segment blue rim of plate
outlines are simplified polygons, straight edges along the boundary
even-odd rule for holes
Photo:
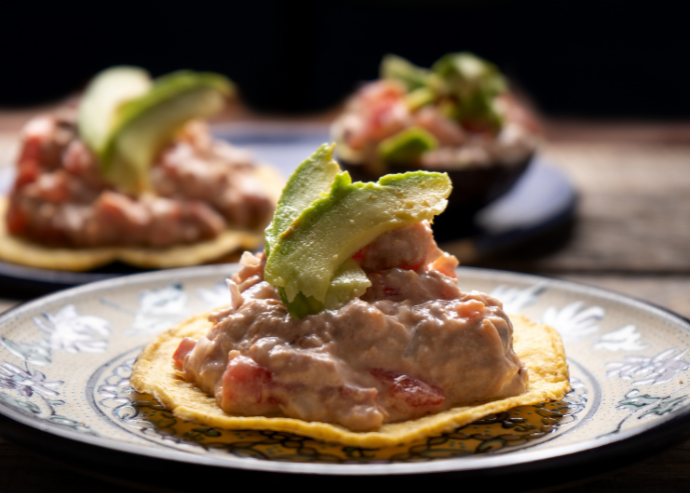
[[[591,464],[604,458],[611,459],[620,456],[641,458],[683,437],[690,426],[690,406],[633,429],[583,442],[544,450],[525,450],[517,454],[508,453],[493,455],[489,454],[459,459],[441,459],[420,463],[354,464],[322,464],[273,462],[227,457],[219,459],[171,450],[156,450],[86,435],[37,422],[0,403],[0,415],[41,433],[66,439],[76,444],[80,443],[126,454],[133,459],[144,457],[213,468],[260,472],[306,474],[332,476],[371,476],[458,473],[506,473],[519,466],[523,473],[544,470],[564,464]],[[88,293],[124,286],[161,281],[171,278],[182,280],[218,273],[218,266],[197,267],[139,274],[102,281],[74,288],[26,302],[0,315],[0,327],[19,314],[58,300],[77,298]],[[487,276],[497,272],[502,278],[536,282],[547,280],[551,286],[564,288],[632,306],[662,318],[669,318],[690,332],[690,321],[670,311],[633,298],[610,291],[577,283],[539,276],[463,266],[461,270]]]

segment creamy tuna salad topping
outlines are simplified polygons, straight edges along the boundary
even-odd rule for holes
[[[243,254],[241,271],[228,282],[233,300],[228,307],[212,313],[208,319],[216,324],[205,338],[183,340],[173,358],[180,375],[215,397],[220,407],[228,413],[242,415],[287,416],[306,420],[336,423],[358,431],[375,430],[384,423],[410,419],[462,405],[520,394],[526,390],[528,375],[512,349],[512,326],[499,301],[483,293],[460,291],[453,271],[458,261],[437,248],[427,223],[422,223],[383,234],[355,257],[372,283],[365,294],[337,310],[328,310],[296,320],[290,316],[274,287],[263,280],[263,255]]]
[[[112,246],[145,246],[158,247],[190,243],[215,237],[226,228],[255,228],[264,226],[270,219],[274,207],[257,177],[252,156],[244,151],[211,137],[204,123],[193,122],[185,126],[174,141],[161,152],[149,170],[153,192],[136,196],[120,192],[99,173],[98,159],[79,137],[72,116],[64,111],[62,115],[39,116],[28,123],[23,133],[20,155],[17,162],[18,172],[10,197],[10,205],[6,220],[11,233],[45,244],[81,247]]]
[[[65,109],[59,114],[36,117],[26,125],[17,162],[18,173],[10,195],[6,220],[9,232],[44,244],[77,247],[125,246],[164,247],[214,238],[227,228],[253,229],[264,227],[270,219],[274,207],[257,174],[254,160],[250,154],[212,137],[200,119],[222,109],[225,98],[233,94],[233,84],[220,74],[179,71],[154,80],[142,68],[123,66],[106,69],[91,81],[77,110]]]
[[[233,415],[286,416],[305,420],[336,423],[356,431],[375,430],[385,423],[411,419],[454,407],[517,395],[527,390],[528,375],[512,348],[512,326],[499,301],[478,291],[462,292],[456,281],[457,260],[437,247],[428,221],[443,210],[451,188],[447,175],[422,171],[384,177],[376,183],[351,183],[347,173],[340,173],[332,158],[333,146],[323,146],[296,170],[284,190],[273,220],[266,232],[266,254],[245,253],[240,262],[242,269],[228,281],[231,303],[208,317],[214,325],[205,337],[183,340],[172,357],[178,374],[215,398],[221,409]]]
[[[389,55],[382,62],[380,79],[364,85],[349,101],[343,114],[337,119],[332,128],[333,139],[339,143],[339,155],[346,161],[385,171],[391,165],[415,166],[424,169],[455,169],[473,166],[512,165],[523,161],[531,155],[537,145],[539,129],[533,117],[508,91],[504,78],[492,64],[469,53],[451,53],[443,57],[428,70],[418,67],[397,56]]]

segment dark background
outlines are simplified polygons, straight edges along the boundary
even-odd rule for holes
[[[176,2],[75,2],[63,1],[44,2],[29,1],[4,3],[0,36],[3,66],[0,76],[0,107],[21,107],[52,101],[78,90],[94,73],[112,64],[132,64],[147,67],[155,76],[180,68],[220,71],[236,81],[246,102],[256,110],[273,113],[301,113],[321,110],[339,102],[362,80],[375,78],[381,56],[392,51],[426,67],[447,51],[470,50],[498,64],[547,116],[564,116],[677,119],[690,117],[688,41],[689,37],[690,2],[571,0],[389,0],[301,2],[260,0],[213,2],[200,1]]]

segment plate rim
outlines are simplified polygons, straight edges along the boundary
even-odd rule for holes
[[[169,460],[179,463],[223,469],[237,469],[245,471],[334,476],[372,476],[447,473],[475,473],[479,471],[495,471],[533,464],[530,468],[549,468],[548,463],[562,461],[578,462],[593,454],[616,455],[615,448],[637,449],[654,440],[650,435],[654,431],[662,435],[690,426],[690,406],[633,429],[606,436],[600,436],[583,442],[542,450],[528,450],[515,454],[508,453],[457,458],[449,458],[417,463],[351,464],[299,463],[253,460],[230,456],[216,457],[206,456],[169,449],[157,449],[63,429],[29,417],[0,403],[0,415],[40,432],[88,445],[95,446],[130,455]],[[81,285],[24,302],[0,314],[0,327],[15,317],[39,307],[62,299],[69,300],[88,293],[112,289],[126,285],[135,285],[168,280],[182,280],[213,275],[220,277],[237,271],[239,263],[191,267],[127,275]],[[460,275],[464,272],[486,279],[497,276],[507,281],[511,279],[535,282],[547,280],[552,287],[569,288],[605,299],[621,302],[652,313],[663,318],[670,318],[690,332],[690,320],[670,310],[633,297],[583,283],[539,275],[476,267],[458,267]]]

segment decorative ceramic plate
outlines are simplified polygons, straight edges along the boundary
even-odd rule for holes
[[[4,433],[33,446],[56,449],[50,442],[60,438],[60,457],[82,466],[100,467],[104,474],[123,475],[121,467],[180,468],[195,466],[205,475],[265,471],[294,474],[395,476],[401,474],[492,475],[542,472],[563,463],[587,465],[577,472],[581,477],[601,468],[602,453],[617,458],[622,453],[649,451],[684,430],[690,409],[690,322],[663,310],[617,294],[569,282],[491,270],[459,268],[460,287],[488,292],[502,300],[508,313],[521,313],[555,327],[564,339],[571,372],[572,391],[560,402],[525,406],[485,418],[451,432],[407,445],[376,449],[339,446],[285,433],[214,429],[175,418],[148,395],[136,393],[129,385],[130,368],[143,347],[158,333],[191,315],[229,302],[223,280],[238,268],[235,264],[175,270],[124,277],[67,290],[17,307],[0,317],[0,412]],[[172,479],[151,473],[148,479],[154,483]],[[113,466],[109,453],[118,452],[120,467]]]
[[[573,186],[559,170],[536,158],[511,191],[479,212],[474,225],[474,233],[464,237],[457,245],[447,245],[446,249],[459,256],[461,261],[471,260],[462,256],[467,253],[486,254],[498,248],[505,248],[534,238],[571,218],[575,209],[576,195]],[[329,140],[328,127],[322,125],[223,124],[214,126],[214,133],[218,136],[253,152],[259,161],[273,164],[286,177],[321,144]],[[13,298],[22,297],[29,298],[81,284],[144,271],[139,268],[117,262],[88,272],[69,272],[28,267],[0,261],[0,295]],[[14,167],[0,168],[0,195],[8,193],[14,180]],[[447,239],[458,240],[457,235],[453,234]]]

